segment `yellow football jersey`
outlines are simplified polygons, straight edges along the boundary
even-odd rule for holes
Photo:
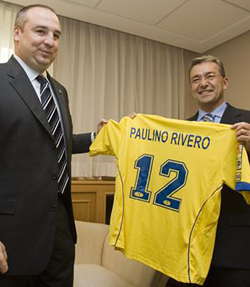
[[[110,244],[121,250],[128,258],[132,258],[152,267],[181,282],[203,284],[208,272],[211,261],[214,246],[217,223],[220,210],[221,196],[221,190],[223,183],[235,190],[242,193],[246,201],[250,202],[250,170],[246,152],[242,145],[238,145],[235,131],[231,129],[229,125],[168,119],[158,116],[145,115],[139,114],[133,120],[128,117],[123,118],[120,123],[111,120],[101,131],[90,148],[90,155],[106,154],[115,156],[117,161],[116,190],[111,218],[110,233]]]

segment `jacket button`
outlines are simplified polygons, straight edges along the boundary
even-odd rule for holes
[[[54,204],[50,206],[52,207],[49,209],[53,212],[55,212],[57,207],[57,206],[58,205]]]
[[[57,178],[57,175],[56,174],[52,174],[51,178],[54,180],[58,179]]]

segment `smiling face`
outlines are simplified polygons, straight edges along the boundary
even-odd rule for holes
[[[59,46],[59,40],[61,32],[60,24],[57,16],[53,12],[48,9],[41,7],[33,7],[26,12],[23,27],[15,26],[14,30],[15,52],[28,66],[40,73],[46,70],[51,64],[54,60],[57,54]]]
[[[190,85],[193,96],[197,102],[200,108],[207,112],[211,112],[219,106],[224,102],[224,90],[226,90],[228,86],[228,78],[221,75],[219,67],[216,63],[212,62],[204,62],[193,66],[190,72]]]

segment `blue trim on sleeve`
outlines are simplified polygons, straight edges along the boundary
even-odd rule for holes
[[[238,182],[237,181],[235,190],[238,191],[250,191],[250,184],[246,182]]]

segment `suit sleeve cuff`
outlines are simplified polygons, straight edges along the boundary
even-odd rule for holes
[[[96,134],[97,133],[93,132],[91,134],[91,142],[93,142],[96,136]]]

